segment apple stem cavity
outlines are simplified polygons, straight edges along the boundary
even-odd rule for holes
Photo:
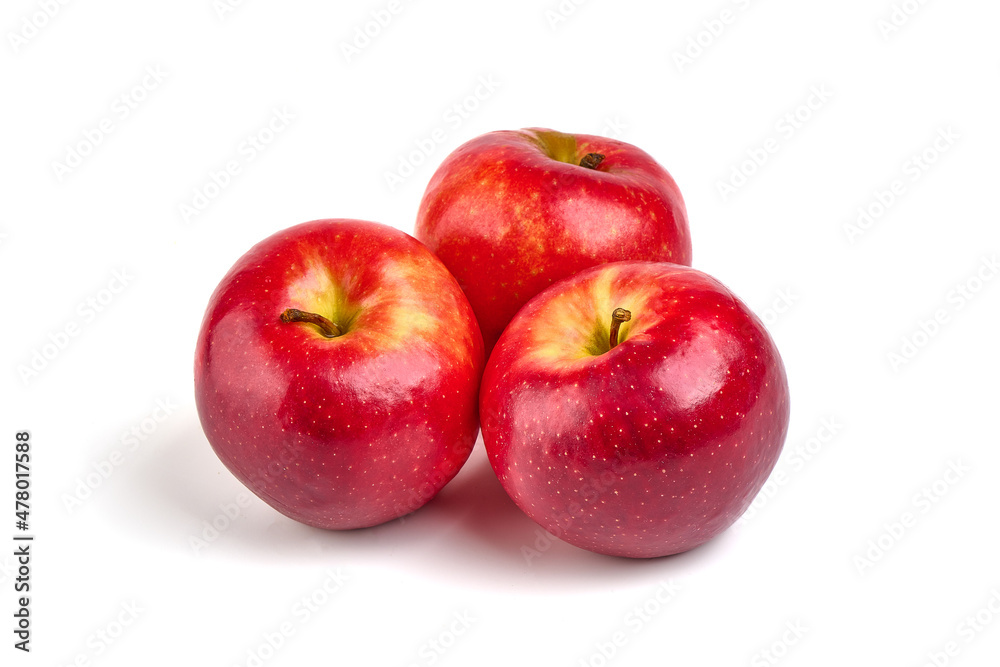
[[[624,322],[630,321],[632,315],[629,310],[621,308],[616,308],[612,314],[612,321],[610,329],[610,336],[609,341],[611,350],[618,345],[619,327]]]
[[[344,333],[340,326],[334,322],[318,314],[313,313],[291,308],[284,310],[280,317],[281,322],[286,324],[300,322],[308,323],[316,325],[324,336],[328,338],[336,338]]]
[[[589,153],[580,160],[579,166],[589,169],[597,169],[597,168],[605,158],[604,154],[594,153]]]

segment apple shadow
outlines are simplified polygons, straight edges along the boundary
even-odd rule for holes
[[[250,559],[273,563],[353,567],[387,566],[422,578],[473,587],[506,590],[528,584],[549,589],[567,588],[576,591],[657,580],[709,566],[725,547],[724,535],[684,554],[656,559],[632,559],[593,554],[550,536],[515,505],[494,476],[480,438],[465,467],[432,501],[409,515],[376,527],[346,531],[328,531],[307,526],[287,518],[253,495],[227,470],[213,452],[193,411],[178,416],[175,424],[147,454],[131,464],[105,507],[116,528],[125,531],[138,543],[161,552],[174,549],[181,558],[212,560]]]
[[[487,564],[491,572],[502,572],[537,583],[544,582],[548,588],[565,586],[573,590],[595,586],[624,584],[648,580],[652,577],[680,576],[716,551],[716,540],[685,553],[661,558],[637,559],[597,554],[572,545],[553,536],[522,512],[506,493],[493,472],[480,442],[477,456],[473,456],[463,470],[464,475],[457,479],[442,492],[442,501],[466,508],[461,514],[454,513],[458,537],[453,547],[476,557],[472,562],[480,565]],[[453,558],[450,564],[452,575],[463,566]],[[472,576],[481,577],[482,567],[467,568]],[[452,508],[446,507],[440,510],[447,513]],[[439,508],[429,507],[429,513]]]
[[[175,418],[174,429],[160,437],[147,454],[119,473],[120,477],[105,511],[117,526],[136,541],[160,550],[176,550],[184,557],[211,559],[236,557],[268,561],[297,562],[325,552],[325,531],[306,526],[285,517],[254,495],[229,472],[215,454],[206,438],[194,410]],[[377,533],[370,533],[363,539],[353,541],[355,550],[368,542],[377,544],[382,541]]]

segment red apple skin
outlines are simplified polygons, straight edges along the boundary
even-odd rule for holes
[[[623,260],[667,261],[687,265],[691,264],[691,242],[684,202],[675,181],[650,155],[630,144],[600,136],[564,134],[543,128],[492,132],[469,141],[448,156],[431,179],[419,209],[414,233],[449,267],[470,300],[482,330],[488,356],[507,323],[528,300],[553,283],[597,264]],[[581,159],[590,153],[605,155],[596,170],[580,166]]]
[[[280,512],[300,522],[326,529],[349,529],[376,525],[409,513],[426,503],[452,478],[467,459],[478,433],[477,396],[484,360],[483,343],[470,306],[449,271],[419,241],[398,230],[375,223],[352,220],[318,220],[291,227],[260,242],[236,262],[211,297],[198,338],[195,365],[195,397],[203,429],[218,457],[243,484]],[[279,320],[287,308],[316,312],[347,327],[343,335],[327,339],[315,324]]]
[[[519,507],[544,528],[571,544],[602,554],[642,558],[676,554],[700,545],[731,525],[748,507],[775,465],[788,430],[789,392],[782,359],[760,320],[720,282],[697,270],[668,263],[622,262],[595,267],[549,288],[527,304],[506,329],[487,364],[480,395],[483,436],[490,461],[503,487]],[[629,309],[633,318],[622,325],[619,345],[609,350],[608,333],[613,309]]]

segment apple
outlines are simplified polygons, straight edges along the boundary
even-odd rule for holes
[[[443,264],[418,240],[389,226],[356,220],[332,219],[304,223],[272,235],[243,255],[224,277],[210,299],[198,337],[195,364],[195,394],[199,417],[209,442],[226,467],[257,496],[290,518],[319,528],[346,529],[373,526],[407,514],[429,501],[457,472],[468,457],[478,434],[477,393],[484,361],[482,338],[469,303]]]
[[[650,155],[636,147],[614,139],[535,128],[487,133],[459,147],[444,160],[431,180],[421,202],[415,228],[416,236],[438,255],[456,278],[468,297],[482,330],[488,354],[511,318],[529,299],[553,283],[597,264],[623,260],[667,261],[687,265],[691,264],[691,243],[684,201],[672,177]]]
[[[682,552],[698,546],[727,528],[746,510],[772,470],[782,448],[789,421],[789,392],[782,359],[761,321],[723,285],[703,272],[671,263],[621,262],[594,267],[548,288],[521,309],[500,338],[487,364],[479,397],[483,436],[490,463],[507,493],[526,514],[561,540],[595,552],[628,557],[656,557]]]

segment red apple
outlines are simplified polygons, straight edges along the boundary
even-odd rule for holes
[[[416,223],[416,235],[449,267],[468,297],[479,322],[488,354],[513,315],[531,298],[549,285],[597,264],[623,260],[667,261],[690,265],[691,243],[684,203],[675,181],[652,157],[635,146],[609,138],[539,129],[491,132],[462,145],[445,159],[431,180],[422,201]]]
[[[547,289],[527,304],[510,323],[492,353],[482,381],[480,410],[484,440],[492,467],[506,491],[523,511],[551,533],[577,546],[600,553],[632,557],[655,557],[682,552],[705,542],[732,524],[748,507],[770,473],[781,451],[789,421],[789,397],[785,371],[776,347],[759,319],[721,283],[699,271],[670,263],[622,262],[595,267]]]
[[[454,476],[470,454],[478,432],[477,393],[485,356],[481,336],[468,302],[448,270],[417,239],[381,224],[351,220],[316,220],[279,232],[256,245],[233,265],[211,297],[198,338],[195,365],[195,395],[201,422],[208,440],[227,468],[246,486],[275,509],[298,521],[321,528],[342,529],[372,526],[406,514],[425,504]]]

